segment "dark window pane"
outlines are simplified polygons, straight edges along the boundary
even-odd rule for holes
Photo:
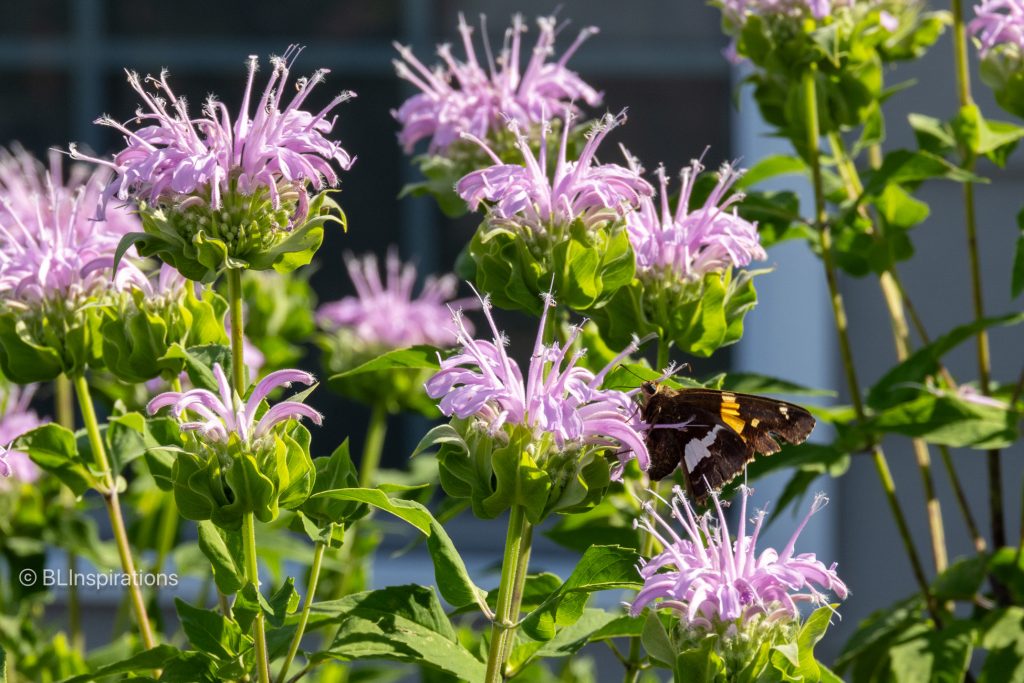
[[[69,88],[69,78],[63,73],[46,70],[21,70],[0,72],[0,100],[4,105],[0,110],[0,130],[4,138],[0,143],[5,145],[16,140],[37,155],[44,155],[49,147],[66,147],[70,132],[69,114],[73,109],[71,105],[72,92]]]
[[[289,41],[301,41],[313,38],[330,39],[356,38],[362,40],[389,38],[398,31],[399,3],[395,0],[376,0],[372,2],[339,2],[328,0],[296,0],[285,4],[275,0],[250,0],[244,4],[211,2],[207,0],[185,0],[143,3],[135,0],[113,0],[107,12],[108,29],[111,33],[131,37],[156,36],[172,39],[192,38],[197,36],[263,38],[284,36]]]
[[[434,31],[449,40],[457,38],[457,15],[462,12],[470,24],[478,25],[480,13],[486,15],[492,40],[500,37],[515,13],[522,14],[530,30],[525,39],[531,46],[536,32],[535,17],[554,15],[569,22],[562,37],[567,46],[581,27],[593,25],[600,29],[600,34],[592,39],[592,45],[635,44],[645,48],[653,42],[684,43],[690,48],[701,48],[704,41],[724,46],[725,41],[719,29],[720,11],[702,2],[666,2],[662,0],[633,0],[629,3],[613,2],[594,2],[590,0],[571,0],[555,3],[544,0],[520,0],[514,4],[493,0],[441,0]]]
[[[70,17],[69,8],[71,0],[34,0],[30,2],[16,2],[0,3],[0,36],[21,38],[58,36],[69,32]]]

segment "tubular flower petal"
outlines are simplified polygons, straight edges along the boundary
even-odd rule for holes
[[[261,440],[271,432],[274,426],[292,419],[308,418],[318,425],[322,423],[322,415],[308,406],[294,401],[286,401],[272,406],[257,423],[256,414],[259,406],[270,392],[279,387],[287,387],[296,382],[311,386],[316,380],[311,374],[300,370],[281,370],[270,374],[256,385],[245,402],[233,391],[221,366],[215,363],[213,370],[218,386],[218,393],[203,389],[195,389],[185,392],[165,392],[152,399],[147,406],[147,411],[151,414],[170,406],[172,415],[179,420],[182,431],[194,431],[212,441],[226,443],[234,436],[246,447],[257,449]],[[199,420],[186,420],[188,412]]]
[[[0,392],[0,477],[9,477],[11,481],[30,484],[38,480],[41,475],[41,469],[23,452],[9,449],[9,445],[20,436],[44,424],[47,420],[41,419],[30,407],[36,385],[21,386],[7,385]],[[8,485],[4,479],[0,479],[0,491]]]
[[[728,209],[744,197],[739,193],[728,195],[729,190],[742,173],[729,164],[723,164],[718,174],[718,182],[702,206],[691,208],[690,201],[693,188],[704,167],[697,159],[680,171],[681,187],[675,214],[670,211],[668,183],[664,168],[659,167],[660,206],[651,198],[642,198],[639,210],[626,215],[629,236],[636,256],[639,277],[662,277],[692,281],[698,280],[710,272],[749,265],[752,261],[766,259],[766,254],[760,243],[756,225],[740,217]]]
[[[756,541],[767,512],[760,510],[753,519],[753,531],[747,535],[747,501],[751,489],[741,486],[740,526],[735,539],[731,539],[718,494],[712,494],[718,525],[713,523],[710,512],[698,517],[678,485],[671,501],[671,517],[683,527],[681,536],[669,521],[655,514],[649,503],[646,507],[647,516],[636,523],[655,537],[665,549],[639,567],[644,584],[631,606],[631,613],[637,615],[648,605],[655,603],[678,610],[683,624],[693,628],[707,630],[714,625],[732,622],[745,622],[758,615],[777,615],[799,620],[798,602],[827,604],[826,595],[818,590],[829,591],[839,599],[847,598],[848,590],[835,571],[837,565],[826,566],[812,554],[794,554],[796,540],[811,516],[828,503],[823,493],[816,496],[810,509],[781,553],[769,547],[756,556]]]
[[[975,17],[967,27],[979,42],[979,52],[982,58],[986,57],[990,51],[1006,45],[1019,56],[1024,49],[1024,4],[1019,0],[984,0],[974,7]]]
[[[476,417],[491,434],[496,434],[505,426],[523,426],[530,430],[535,441],[551,438],[557,451],[564,452],[589,446],[617,448],[621,464],[634,457],[645,470],[649,460],[636,407],[624,392],[599,388],[607,371],[623,358],[636,350],[636,344],[630,345],[603,370],[596,374],[577,365],[582,354],[568,354],[581,329],[575,327],[564,345],[544,345],[542,339],[548,310],[555,302],[548,296],[541,319],[526,379],[515,361],[507,355],[505,337],[497,330],[487,300],[481,300],[484,313],[493,336],[491,340],[473,339],[458,312],[452,315],[460,352],[440,362],[441,369],[425,383],[428,396],[440,400],[439,407],[443,414],[460,418]]]
[[[557,226],[565,226],[579,218],[587,227],[606,221],[620,219],[641,204],[642,199],[653,195],[653,188],[642,178],[637,170],[614,164],[599,164],[596,158],[597,148],[610,131],[625,122],[625,111],[616,116],[607,115],[591,129],[579,158],[574,161],[566,159],[569,123],[574,115],[567,110],[557,157],[550,169],[546,158],[548,125],[543,126],[539,155],[535,157],[518,123],[510,119],[508,124],[524,160],[522,165],[504,164],[484,140],[467,133],[463,135],[476,143],[492,157],[494,165],[468,174],[457,183],[456,192],[474,210],[486,201],[490,216],[499,221],[521,225],[535,231],[545,231]]]
[[[520,67],[521,37],[527,30],[521,15],[514,15],[512,26],[506,30],[503,47],[495,59],[487,39],[485,18],[480,18],[486,61],[482,65],[472,38],[473,31],[460,12],[459,27],[464,53],[464,62],[454,58],[449,45],[440,45],[436,51],[444,63],[430,70],[405,46],[394,44],[401,58],[393,62],[398,76],[421,90],[391,114],[403,126],[398,139],[408,152],[420,139],[429,138],[429,153],[444,153],[465,132],[483,140],[500,131],[504,119],[508,118],[527,130],[553,112],[576,111],[574,101],[581,100],[592,106],[600,105],[602,96],[565,65],[582,43],[598,30],[593,27],[584,28],[570,47],[557,61],[548,61],[554,54],[555,38],[559,28],[554,17],[538,17],[539,35],[525,69]]]
[[[94,216],[110,174],[108,170],[90,170],[76,163],[65,181],[60,154],[52,153],[48,168],[22,149],[16,148],[11,151],[0,149],[0,297],[8,307],[35,308],[50,302],[73,308],[80,306],[88,297],[114,290],[123,291],[132,286],[146,286],[146,278],[136,266],[126,262],[113,281],[110,275],[115,251],[122,235],[140,228],[138,219],[126,210],[110,210],[105,220],[97,221]]]
[[[423,344],[439,347],[449,347],[457,340],[450,326],[450,312],[448,305],[459,308],[471,302],[454,299],[457,283],[453,275],[427,278],[418,296],[412,295],[417,276],[414,265],[401,263],[395,250],[390,249],[385,264],[385,276],[382,281],[376,257],[371,254],[358,259],[350,254],[346,255],[345,262],[351,280],[356,290],[356,295],[322,305],[317,312],[317,321],[323,329],[334,332],[344,329],[350,330],[363,347],[376,349],[394,349]]]
[[[260,190],[269,193],[275,210],[284,200],[297,202],[292,223],[300,223],[305,219],[308,200],[304,186],[308,183],[318,190],[338,184],[338,176],[331,162],[347,171],[356,159],[329,137],[336,119],[330,115],[336,106],[354,96],[352,92],[342,92],[316,113],[301,108],[313,90],[329,72],[323,68],[288,85],[291,67],[303,48],[292,44],[281,57],[271,57],[271,74],[261,94],[253,107],[253,90],[258,61],[256,55],[248,58],[248,77],[239,114],[233,122],[227,107],[211,95],[203,105],[200,117],[193,117],[185,99],[176,95],[168,84],[167,72],[141,79],[136,72],[127,72],[128,82],[143,102],[135,117],[123,124],[105,116],[96,121],[121,133],[127,146],[110,160],[90,158],[72,148],[72,156],[102,164],[114,170],[117,176],[105,191],[105,198],[125,200],[134,196],[154,206],[177,205],[185,209],[204,202],[219,211],[224,194],[254,195]],[[285,102],[284,93],[295,91],[290,100]]]

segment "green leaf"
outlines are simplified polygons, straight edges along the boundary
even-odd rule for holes
[[[300,597],[294,586],[294,577],[288,577],[282,584],[279,589],[272,594],[267,602],[268,611],[266,612],[267,620],[273,627],[280,627],[284,625],[285,619],[296,611],[300,602]]]
[[[890,649],[897,643],[905,640],[918,633],[932,629],[923,618],[923,604],[920,596],[916,596],[895,605],[875,612],[862,622],[846,644],[836,663],[837,671],[844,673],[850,669],[852,683],[866,683],[883,679],[888,673]]]
[[[636,568],[638,557],[635,550],[613,546],[596,546],[587,550],[565,583],[542,604],[523,619],[522,630],[533,639],[544,641],[552,639],[559,628],[573,624],[581,617],[591,592],[614,589],[633,589],[641,584]]]
[[[1016,244],[1014,258],[1012,267],[1011,288],[1011,293],[1014,298],[1018,297],[1024,289],[1024,209],[1017,214],[1017,223],[1019,231]]]
[[[347,527],[352,522],[365,516],[368,510],[366,506],[355,501],[317,497],[316,494],[335,489],[349,489],[358,487],[358,477],[350,456],[347,438],[332,454],[329,458],[318,458],[313,461],[316,469],[316,475],[312,492],[300,508],[303,513],[316,522],[321,531],[330,525],[339,524]]]
[[[969,621],[960,620],[944,624],[942,630],[926,629],[915,637],[896,644],[889,651],[892,679],[898,681],[928,681],[936,683],[962,683],[967,670],[973,648],[975,624]]]
[[[714,683],[726,673],[725,662],[715,650],[719,636],[715,634],[709,634],[695,647],[680,653],[676,656],[674,670],[674,680],[678,683]]]
[[[356,376],[361,374],[400,369],[425,369],[436,370],[440,367],[438,357],[439,350],[435,347],[424,345],[419,345],[389,351],[347,371],[331,376],[329,381],[333,382]]]
[[[821,674],[820,669],[814,655],[814,648],[825,634],[835,613],[835,606],[826,605],[815,610],[805,621],[800,630],[797,640],[799,655],[797,673],[807,680],[818,680]]]
[[[544,642],[528,640],[519,643],[509,659],[509,665],[515,671],[519,671],[534,658],[556,658],[572,656],[587,644],[595,640],[595,636],[611,624],[620,620],[622,616],[598,609],[586,609],[580,619],[574,624],[563,629],[551,640]],[[597,640],[606,640],[615,636],[596,637]]]
[[[344,488],[320,492],[311,498],[358,501],[385,511],[409,523],[427,537],[427,546],[434,566],[435,578],[439,591],[446,601],[458,608],[475,602],[486,614],[488,610],[485,600],[485,592],[472,581],[464,562],[444,528],[423,505],[418,502],[389,497],[381,490],[361,488]]]
[[[799,157],[787,155],[769,155],[751,166],[734,185],[736,192],[751,187],[763,181],[780,175],[805,174],[808,170],[807,164]]]
[[[974,556],[958,559],[938,576],[933,581],[933,594],[936,600],[940,601],[957,600],[972,600],[978,593],[987,577],[988,567],[988,556]]]
[[[1024,137],[1024,129],[1012,123],[986,120],[976,104],[972,103],[963,107],[952,123],[952,129],[958,140],[974,155],[985,155],[1000,166],[1004,166],[1007,158],[1021,137]]]
[[[252,643],[251,638],[243,634],[237,624],[222,615],[219,611],[203,609],[192,606],[179,598],[175,598],[175,604],[183,631],[192,646],[221,660],[233,659]]]
[[[424,665],[450,674],[463,681],[478,681],[483,679],[486,672],[484,664],[460,644],[453,628],[432,589],[419,586],[394,586],[386,589],[356,594],[339,601],[340,629],[325,655],[346,660],[381,659]]]
[[[644,649],[651,658],[665,666],[670,668],[674,667],[678,653],[672,642],[665,625],[656,610],[652,609],[648,611],[642,630],[641,638]]]
[[[70,488],[76,496],[80,496],[98,484],[79,454],[75,435],[67,429],[55,423],[48,423],[21,435],[13,443],[11,447],[27,454],[41,468],[54,475]]]
[[[135,654],[125,659],[95,668],[90,673],[77,676],[64,680],[63,683],[85,683],[120,674],[152,675],[155,670],[163,669],[170,662],[178,658],[182,653],[176,648],[170,645],[163,644]],[[5,681],[2,670],[2,649],[0,649],[0,683]]]
[[[212,522],[204,520],[198,522],[198,545],[203,554],[210,562],[212,567],[214,580],[220,592],[229,595],[238,591],[244,584],[245,569],[240,562],[242,540],[239,534],[219,529]]]
[[[1024,608],[1012,606],[993,611],[984,618],[979,646],[989,651],[978,680],[982,683],[1007,683],[1024,679]]]
[[[1018,313],[986,318],[957,327],[914,352],[911,356],[891,369],[870,389],[867,399],[869,406],[879,409],[895,405],[916,397],[926,378],[938,372],[941,358],[954,348],[977,335],[979,331],[998,326],[1010,326],[1024,322],[1024,314]]]
[[[887,154],[881,166],[871,174],[866,184],[864,192],[864,196],[876,196],[881,194],[888,185],[895,184],[913,186],[927,180],[936,179],[943,179],[959,182],[987,182],[986,180],[954,165],[943,158],[929,152],[899,149]]]
[[[722,388],[730,391],[760,394],[778,394],[798,396],[836,396],[835,390],[809,388],[786,380],[753,373],[730,372],[726,375]]]
[[[919,146],[927,151],[941,155],[950,150],[955,149],[956,143],[951,127],[939,119],[932,117],[913,113],[908,116],[909,122],[914,131]]]
[[[887,409],[870,418],[864,427],[880,434],[896,433],[915,438],[921,438],[930,443],[957,448],[966,447],[983,450],[1004,448],[1013,444],[1017,438],[1017,414],[1008,410],[967,400],[948,394],[938,395],[923,393],[917,398]]]

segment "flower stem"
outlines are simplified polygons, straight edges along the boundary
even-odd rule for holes
[[[244,337],[243,306],[241,280],[241,271],[237,269],[227,269],[227,275],[231,349],[232,359],[232,380],[235,390],[240,397],[244,396],[246,385],[246,375],[244,361]]]
[[[242,536],[245,565],[246,580],[253,585],[258,594],[260,588],[255,533],[255,521],[253,513],[249,512],[243,515],[243,521]],[[257,663],[258,679],[259,683],[270,683],[269,662],[267,656],[267,649],[264,616],[262,610],[258,610],[253,623],[254,631],[255,648]]]
[[[72,391],[72,384],[66,375],[60,374],[54,382],[55,398],[54,396],[55,408],[55,414],[58,424],[72,431],[74,430],[74,408],[73,403],[74,399]]]
[[[71,381],[62,373],[54,380],[54,389],[55,415],[59,425],[73,432],[75,428],[74,399]],[[73,650],[83,654],[85,650],[85,642],[81,622],[81,605],[78,587],[75,582],[69,582],[68,589],[68,614],[70,637]],[[67,488],[61,487],[61,504],[67,510],[73,510],[75,506],[75,500],[73,494]],[[69,550],[67,555],[69,572],[74,573],[77,567],[77,554]]]
[[[88,384],[83,374],[78,374],[73,378],[73,382],[96,468],[98,469],[103,488],[100,492],[103,498],[109,516],[123,571],[129,577],[136,578],[136,570],[120,505],[117,484],[108,459],[97,419]],[[145,648],[150,649],[156,645],[139,582],[132,580],[129,586],[131,601],[136,620]]]
[[[939,574],[948,566],[948,559],[941,505],[936,495],[930,455],[927,444],[923,439],[914,438],[912,444],[925,495],[934,566]],[[910,347],[910,333],[904,308],[902,288],[898,284],[898,274],[892,266],[878,275],[879,283],[889,314],[897,360],[901,362],[908,358]],[[849,198],[854,201],[858,200],[864,189],[856,167],[847,151],[841,136],[833,130],[828,136],[834,157]],[[863,205],[860,213],[871,222],[872,230],[877,234],[876,222]],[[880,158],[880,152],[874,156]]]
[[[667,369],[670,359],[671,346],[672,342],[664,339],[663,335],[659,333],[657,341],[657,361],[656,370],[663,372]]]
[[[230,334],[232,361],[232,379],[233,387],[238,396],[244,396],[246,388],[246,368],[244,362],[244,332],[241,270],[232,268],[227,270]],[[243,515],[243,547],[245,559],[246,580],[252,584],[258,594],[260,589],[255,532],[255,520],[252,512]],[[267,655],[267,648],[264,615],[260,609],[256,614],[253,624],[258,677],[259,683],[270,683],[269,661]]]
[[[372,406],[359,471],[359,483],[362,488],[372,487],[375,481],[381,458],[387,427],[387,410],[383,404],[379,403]]]
[[[490,683],[500,683],[505,680],[504,672],[507,654],[506,649],[506,639],[514,635],[515,624],[512,619],[513,607],[514,584],[518,571],[524,543],[530,533],[530,525],[525,516],[525,510],[521,505],[513,505],[510,511],[495,617],[492,624],[485,682]],[[524,544],[529,548],[529,541]]]
[[[980,532],[972,513],[965,493],[959,481],[959,476],[955,469],[948,446],[940,445],[939,450],[942,461],[950,481],[953,485],[953,490],[959,507],[963,515],[975,549],[980,554],[984,554],[987,547],[986,540]]]
[[[941,506],[936,493],[929,450],[925,440],[915,437],[912,441],[915,457],[922,480],[926,503],[927,516],[932,544],[933,561],[937,574],[942,572],[948,567],[948,559]],[[897,358],[899,362],[906,360],[909,354],[909,333],[902,307],[902,299],[891,272],[887,271],[879,274],[879,281],[890,315],[893,331]]]
[[[508,620],[513,624],[518,622],[525,588],[525,583],[528,573],[528,568],[532,547],[533,526],[526,522],[523,540],[513,585],[510,611]],[[511,656],[515,641],[514,633],[508,632],[506,638],[502,659],[507,662]]]
[[[316,542],[306,597],[296,631],[277,679],[278,683],[285,683],[289,669],[299,649],[309,617],[319,578],[323,558],[327,544],[322,542]]]
[[[973,182],[963,182],[963,191],[965,214],[965,224],[974,319],[979,322],[985,316],[977,233],[977,226]],[[971,90],[967,43],[962,0],[952,0],[954,55],[956,69],[958,102],[962,109],[973,104]],[[996,549],[1005,546],[1007,541],[1003,506],[1002,471],[999,449],[994,449],[987,452],[987,464],[989,483],[989,506],[993,544]],[[991,361],[987,329],[978,329],[976,347],[980,389],[985,396],[990,395]],[[968,171],[974,170],[974,153],[965,149],[963,168]]]
[[[845,308],[838,284],[837,270],[832,249],[832,236],[825,205],[821,165],[820,134],[816,85],[817,66],[813,62],[803,74],[803,84],[807,131],[807,156],[812,170],[812,182],[815,206],[815,221],[820,231],[820,245],[839,344],[844,373],[857,419],[862,423],[865,418],[865,411],[856,374],[850,342]],[[939,623],[939,610],[929,589],[926,576],[911,535],[908,524],[897,497],[895,487],[885,454],[880,445],[876,443],[871,448],[874,463],[889,505],[911,564],[912,570],[935,621]]]

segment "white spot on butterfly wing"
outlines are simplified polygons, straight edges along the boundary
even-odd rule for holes
[[[686,445],[684,449],[684,463],[688,473],[692,473],[700,461],[711,455],[709,448],[715,441],[719,432],[723,430],[723,425],[716,425],[701,439],[691,439]]]

